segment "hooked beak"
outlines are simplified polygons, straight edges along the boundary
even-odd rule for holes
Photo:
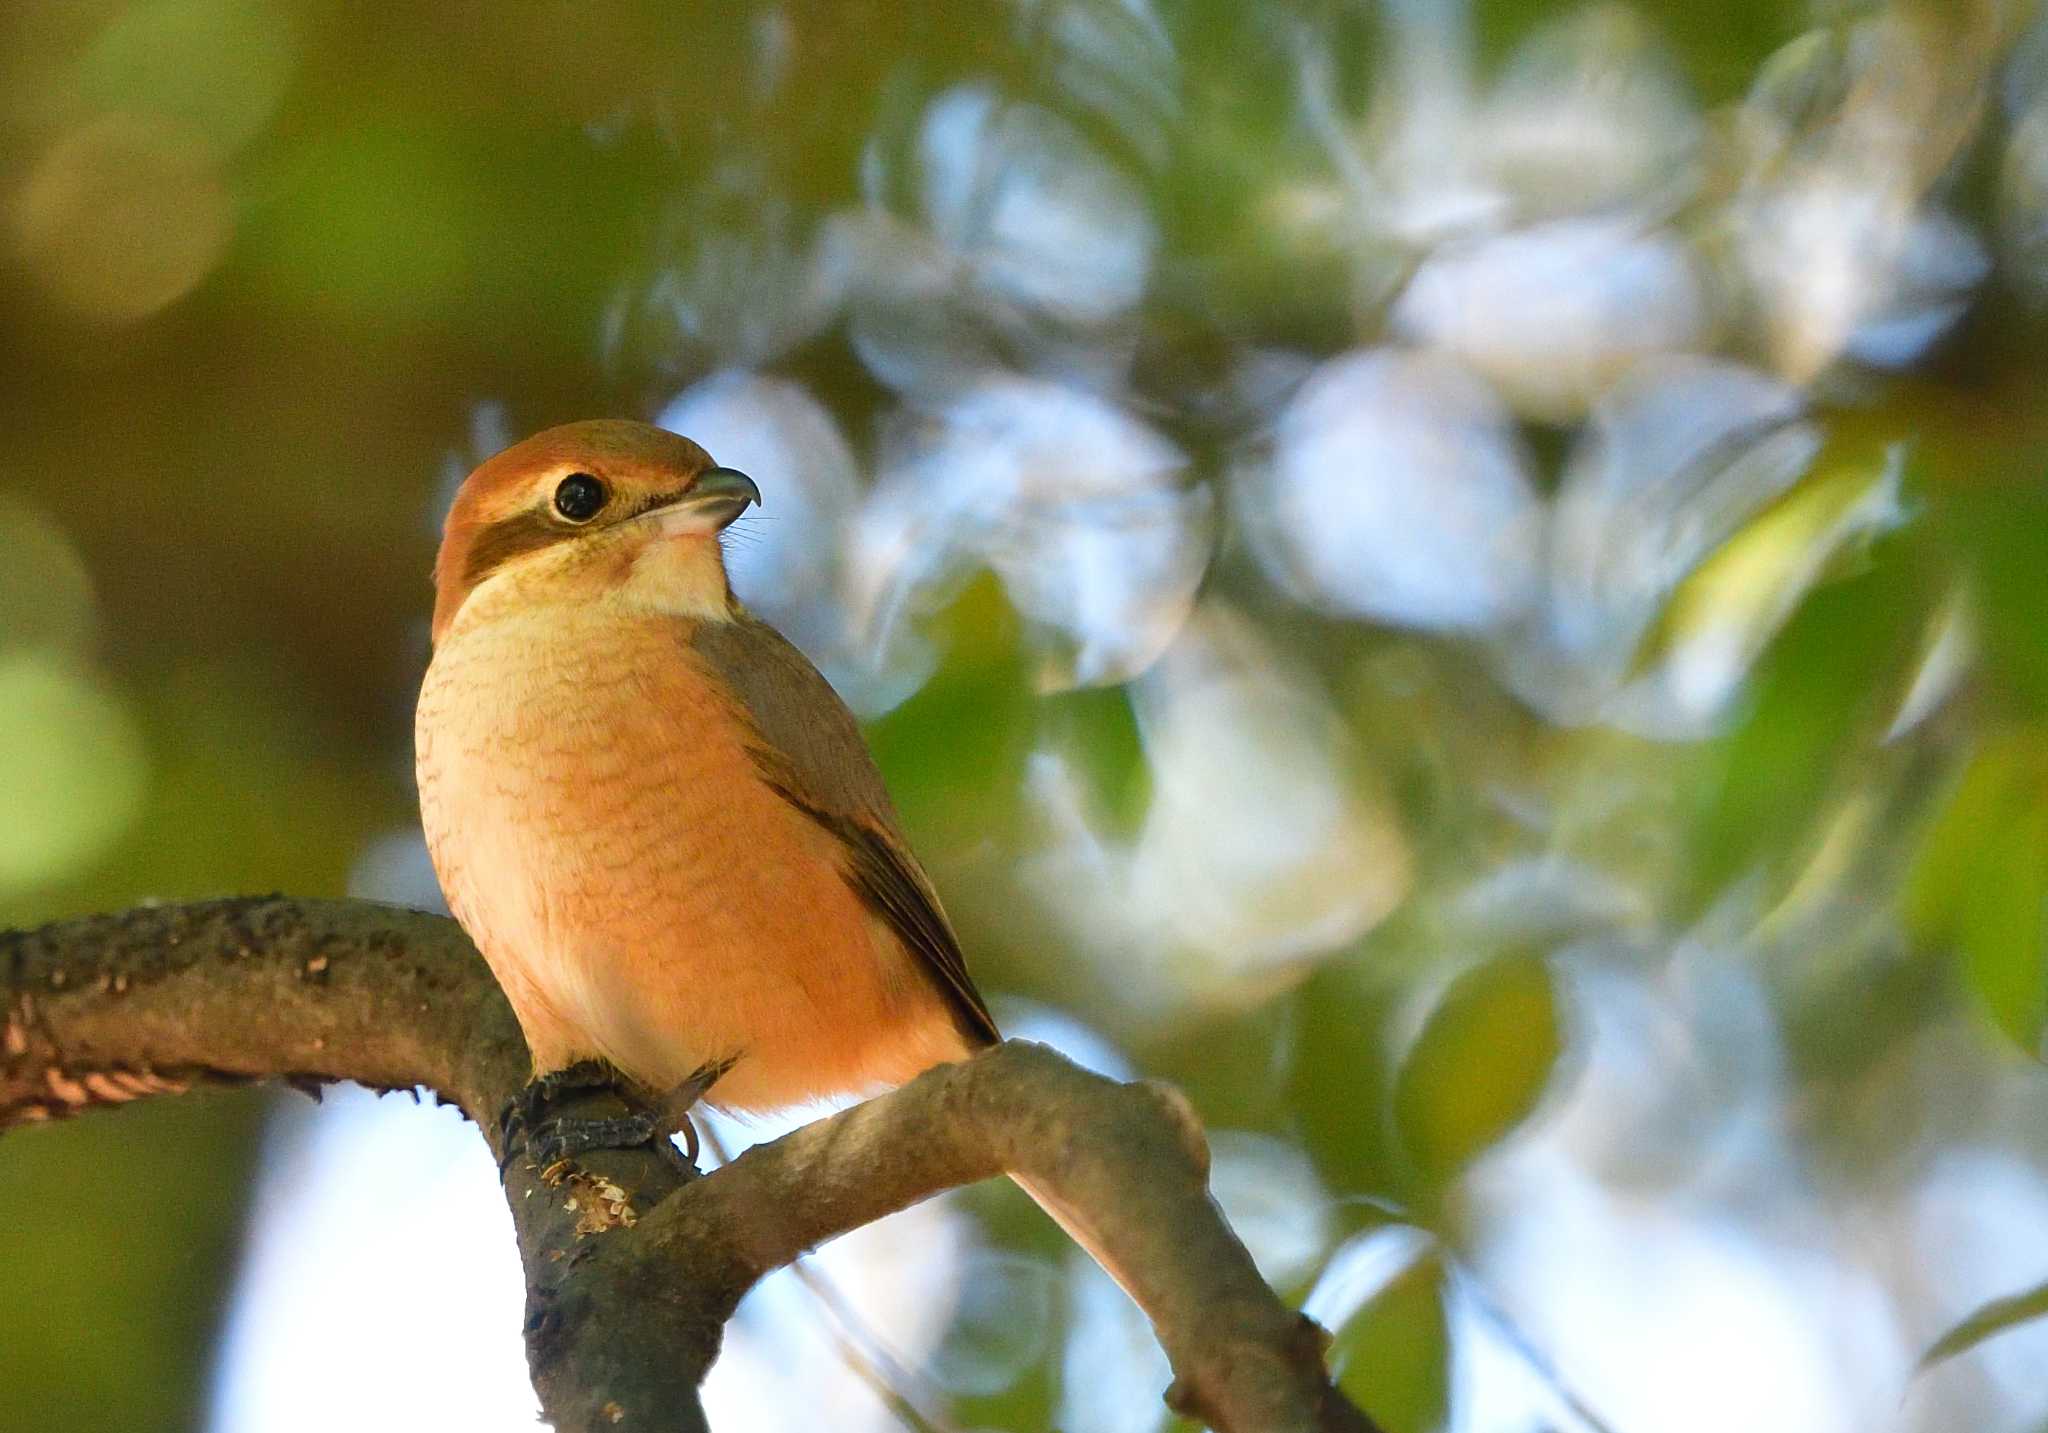
[[[669,532],[715,533],[721,531],[740,516],[748,506],[761,504],[759,489],[750,477],[734,469],[715,466],[701,473],[690,487],[655,509],[656,520]]]

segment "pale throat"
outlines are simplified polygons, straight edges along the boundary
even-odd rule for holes
[[[739,615],[731,598],[716,536],[711,534],[664,535],[635,547],[613,546],[600,553],[581,552],[567,545],[513,563],[483,581],[460,606],[447,636],[508,619],[519,620],[556,604],[704,621],[731,621]]]
[[[735,615],[716,534],[692,534],[665,535],[646,544],[634,557],[618,593],[627,605],[660,614],[702,620],[727,621]]]

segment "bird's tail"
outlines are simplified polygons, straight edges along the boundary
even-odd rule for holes
[[[1009,1177],[1135,1301],[1139,1299],[1131,1281],[1106,1249],[1087,1221],[1069,1206],[1022,1174],[1012,1173]]]

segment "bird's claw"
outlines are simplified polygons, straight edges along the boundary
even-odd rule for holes
[[[689,1112],[697,1106],[716,1083],[736,1064],[739,1057],[734,1055],[702,1065],[680,1084],[658,1100],[655,1107],[665,1116],[669,1128],[683,1135],[688,1163],[694,1168],[701,1150],[699,1134]]]

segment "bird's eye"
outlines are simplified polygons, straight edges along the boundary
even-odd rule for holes
[[[592,474],[577,472],[562,478],[555,490],[553,500],[555,510],[566,521],[580,524],[590,521],[604,508],[609,496],[606,485]]]

